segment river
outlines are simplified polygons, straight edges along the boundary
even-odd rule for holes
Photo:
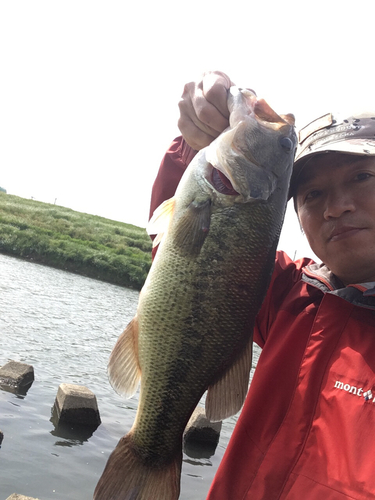
[[[0,367],[10,360],[25,362],[34,366],[35,380],[25,397],[0,389],[0,428],[5,435],[0,451],[0,500],[5,500],[12,492],[45,500],[90,500],[108,457],[122,435],[128,432],[133,422],[137,406],[137,395],[127,401],[114,392],[108,381],[106,370],[109,355],[119,335],[134,315],[139,292],[0,254]],[[51,422],[51,413],[58,388],[62,382],[83,385],[94,392],[97,398],[102,423],[91,436],[60,433]],[[236,416],[224,421],[219,444],[213,456],[197,458],[184,453],[181,482],[181,500],[204,500],[226,447],[236,421]],[[256,349],[255,362],[260,353]]]

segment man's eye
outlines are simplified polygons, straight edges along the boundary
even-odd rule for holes
[[[311,191],[310,191],[306,194],[305,199],[306,201],[310,201],[316,199],[321,193],[321,191],[317,190],[313,190]]]
[[[370,173],[366,172],[360,172],[362,173],[358,173],[355,177],[355,180],[358,181],[363,181],[373,176]]]

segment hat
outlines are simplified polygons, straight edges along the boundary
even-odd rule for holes
[[[375,112],[362,112],[357,114],[346,115],[344,118],[338,114],[328,113],[316,119],[301,129],[298,134],[298,144],[290,187],[289,196],[293,197],[299,175],[309,159],[313,156],[321,153],[336,152],[359,155],[375,155]]]

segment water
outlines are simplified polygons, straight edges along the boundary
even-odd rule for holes
[[[119,335],[134,315],[138,298],[138,292],[10,257],[0,254],[0,366],[12,359],[34,365],[35,381],[24,397],[0,389],[0,428],[5,435],[0,451],[0,500],[5,500],[12,492],[45,500],[90,500],[108,457],[121,436],[128,432],[133,422],[137,405],[137,395],[126,401],[115,393],[108,382],[106,370],[109,355]],[[60,383],[72,383],[86,386],[94,392],[97,398],[102,423],[91,436],[66,434],[56,430],[51,420],[51,412]],[[224,421],[219,444],[213,457],[195,458],[184,454],[181,482],[181,500],[204,500],[228,442],[236,421],[235,417]]]

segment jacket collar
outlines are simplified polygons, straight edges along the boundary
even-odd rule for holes
[[[303,280],[320,289],[324,292],[332,291],[343,288],[344,284],[334,275],[326,265],[314,263],[307,266],[302,269],[303,273]]]
[[[331,293],[341,297],[351,303],[366,308],[375,309],[375,282],[371,282],[356,284],[352,284],[345,286],[329,269],[326,265],[313,263],[307,266],[302,269],[302,280],[312,286],[319,289],[325,293]]]

